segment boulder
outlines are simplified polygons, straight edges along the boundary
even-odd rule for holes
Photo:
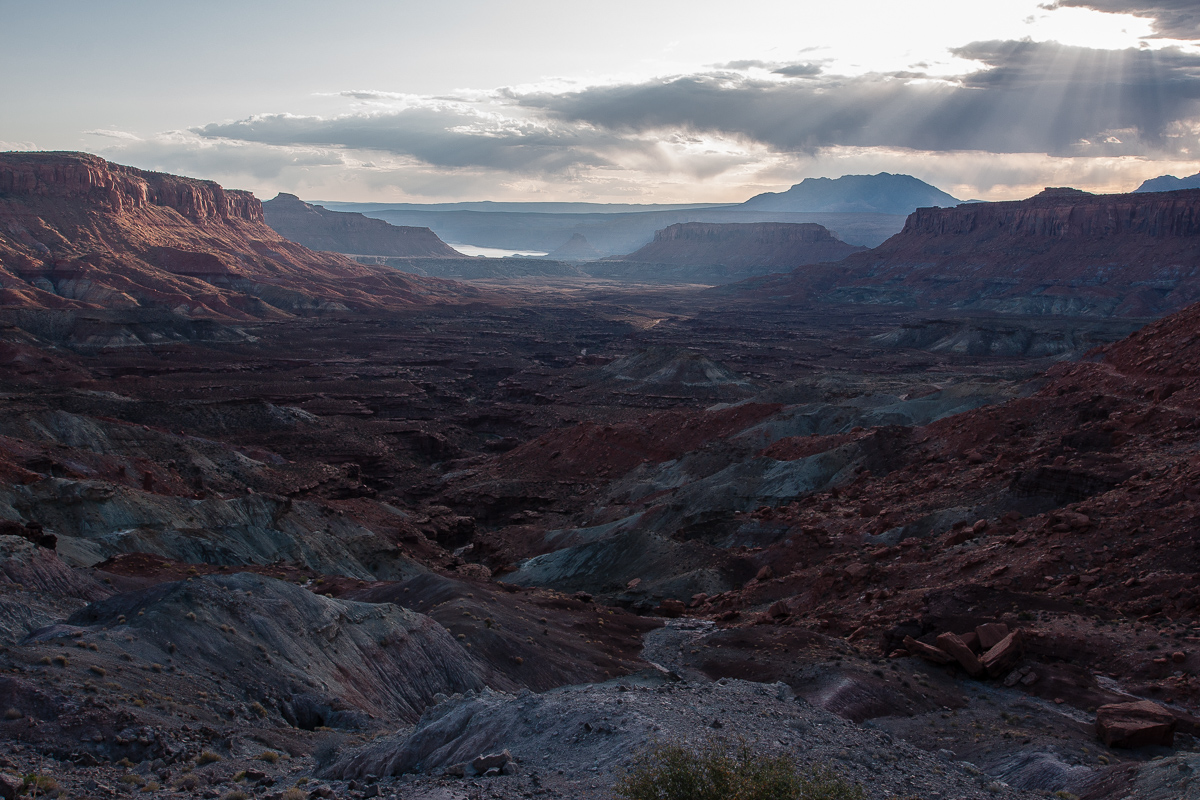
[[[1008,626],[1003,623],[986,623],[975,628],[975,632],[979,639],[979,644],[983,652],[989,650],[1005,638],[1010,632]]]
[[[15,800],[18,796],[23,788],[23,783],[20,777],[0,773],[0,800]]]
[[[675,599],[664,599],[654,611],[659,616],[671,618],[677,618],[682,617],[685,612],[686,608],[683,602]]]
[[[513,762],[513,758],[509,750],[506,749],[501,752],[486,755],[482,755],[474,759],[470,764],[477,774],[483,774],[492,769],[501,769],[507,764]]]
[[[910,636],[906,636],[903,642],[904,647],[910,654],[918,656],[928,661],[939,664],[946,664],[955,663],[955,658],[949,654],[937,647],[923,643],[915,639]]]
[[[1023,654],[1023,644],[1021,631],[1017,630],[1005,636],[1002,640],[986,651],[980,659],[989,677],[997,678],[1005,675],[1013,669]]]
[[[1104,705],[1099,708],[1096,715],[1096,731],[1099,738],[1109,747],[1132,748],[1153,745],[1172,746],[1178,720],[1169,710],[1151,700]]]
[[[767,616],[774,618],[780,618],[790,616],[791,610],[788,604],[785,600],[779,600],[772,604],[767,611]]]
[[[954,633],[946,632],[937,637],[937,647],[954,657],[969,675],[974,678],[982,677],[985,673],[985,669],[976,655],[962,639]]]

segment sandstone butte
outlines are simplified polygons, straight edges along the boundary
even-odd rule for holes
[[[759,266],[787,268],[824,262],[834,262],[866,249],[842,241],[821,225],[809,223],[720,223],[691,222],[671,225],[656,232],[653,241],[633,253],[610,259],[655,264],[686,265],[722,265],[736,269]]]
[[[187,316],[244,319],[375,309],[461,300],[476,293],[452,283],[405,275],[391,269],[362,265],[336,254],[315,252],[285,239],[265,224],[262,204],[249,192],[224,189],[216,183],[146,171],[110,163],[94,155],[66,152],[0,153],[0,307],[66,309],[155,307],[170,309]]]
[[[294,195],[280,192],[276,197],[262,204],[266,222],[275,231],[289,240],[316,250],[356,255],[425,258],[463,258],[462,254],[447,245],[428,227],[397,226],[356,213],[340,212],[304,202]]]
[[[751,281],[750,290],[795,301],[884,304],[893,306],[946,307],[1004,313],[1150,317],[1180,309],[1200,299],[1200,190],[1097,196],[1073,189],[1048,189],[1023,201],[962,204],[952,208],[920,208],[909,216],[902,231],[871,251],[854,254],[835,265],[795,270],[790,274]]]

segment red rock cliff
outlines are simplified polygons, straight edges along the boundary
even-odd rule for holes
[[[775,295],[791,290],[795,296],[828,301],[920,306],[950,306],[1008,313],[1159,316],[1200,300],[1200,190],[1118,195],[1093,195],[1071,189],[1049,189],[1031,199],[1011,202],[963,204],[953,208],[923,208],[910,215],[903,230],[872,251],[856,254],[816,275],[806,270],[774,281],[766,290]]]
[[[224,189],[217,183],[146,171],[110,163],[94,155],[67,152],[0,153],[0,196],[55,198],[104,207],[115,212],[133,211],[151,204],[170,208],[193,220],[228,219],[235,218],[253,222],[263,222],[262,204],[249,192]]]
[[[376,308],[449,299],[472,292],[445,282],[405,275],[388,268],[362,265],[336,254],[315,252],[282,238],[265,224],[261,203],[248,192],[227,190],[212,182],[138,170],[83,153],[0,153],[0,306],[78,308],[163,307],[194,316],[252,317]]]
[[[1107,237],[1140,237],[1157,239],[1200,237],[1200,189],[1158,193],[1148,199],[1145,194],[1095,195],[1071,189],[1047,189],[1039,195],[1024,201],[963,204],[953,208],[921,208],[910,215],[899,237],[910,238],[967,236],[976,238],[990,235],[1054,240],[1071,239],[1095,240]]]

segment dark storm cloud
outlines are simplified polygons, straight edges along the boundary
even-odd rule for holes
[[[653,144],[611,135],[584,125],[541,124],[486,117],[452,107],[436,106],[410,108],[393,112],[342,116],[330,119],[287,115],[264,115],[224,124],[211,124],[195,130],[200,136],[275,145],[311,145],[382,151],[449,168],[483,167],[532,174],[557,174],[574,168],[606,166],[612,163],[611,156],[620,153],[652,156]]]
[[[772,73],[788,77],[812,77],[821,74],[823,68],[820,64],[807,62],[803,63],[790,63],[772,62],[751,59],[753,60],[739,60],[713,65],[716,69],[745,71],[754,68],[771,71]]]
[[[1059,0],[1044,6],[1048,8],[1067,7],[1088,8],[1102,12],[1127,14],[1154,20],[1153,29],[1158,37],[1185,40],[1200,40],[1200,4],[1193,0],[1162,0],[1148,2],[1135,0]]]
[[[812,63],[800,63],[781,66],[773,70],[773,73],[788,77],[813,77],[822,73],[822,66]]]
[[[973,43],[952,51],[957,56],[980,63],[983,67],[952,81],[920,79],[920,73],[873,74],[855,77],[815,74],[819,67],[763,62],[763,67],[803,75],[795,81],[745,73],[752,63],[711,72],[629,84],[598,86],[567,93],[499,90],[489,99],[490,113],[464,102],[413,101],[403,110],[354,113],[335,118],[270,115],[202,127],[195,132],[211,140],[380,151],[447,169],[484,168],[528,175],[552,175],[613,166],[653,171],[685,168],[659,145],[663,142],[695,142],[705,135],[733,138],[783,153],[811,153],[833,146],[907,148],[919,151],[983,151],[995,153],[1042,153],[1067,156],[1120,155],[1163,156],[1200,148],[1194,126],[1186,123],[1200,117],[1200,57],[1172,48],[1110,51],[1034,42],[993,41]],[[386,97],[384,92],[353,92],[354,96]]]
[[[1041,152],[1059,155],[1140,153],[1149,150],[1170,151],[1195,145],[1194,137],[1176,138],[1178,122],[1200,114],[1200,58],[1173,49],[1109,51],[1033,42],[977,42],[953,51],[956,55],[984,63],[988,68],[971,73],[955,83],[908,81],[897,75],[869,75],[853,78],[827,76],[816,80],[779,82],[727,75],[694,75],[630,85],[595,87],[572,93],[524,95],[513,100],[557,119],[635,134],[658,130],[686,130],[737,135],[783,151],[810,151],[829,146],[890,146],[926,150],[982,150],[999,153]]]

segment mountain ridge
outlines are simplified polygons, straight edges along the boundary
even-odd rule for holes
[[[768,211],[908,214],[918,208],[934,206],[944,207],[957,205],[964,202],[910,175],[881,172],[874,175],[845,175],[836,179],[824,178],[807,178],[784,192],[759,194],[741,204],[739,208]]]

